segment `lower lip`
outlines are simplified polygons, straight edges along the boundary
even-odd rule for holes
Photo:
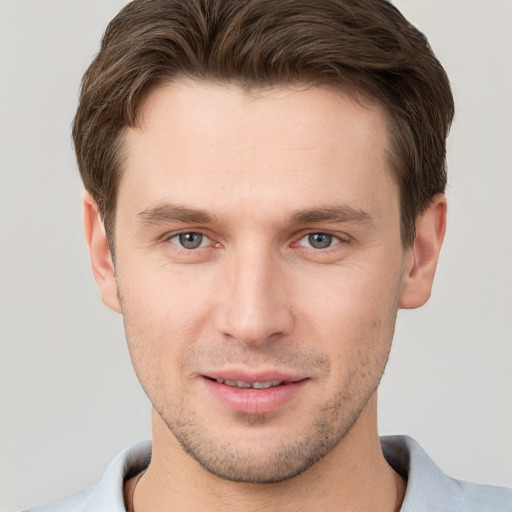
[[[232,410],[249,414],[263,414],[273,412],[284,405],[295,397],[309,380],[305,379],[295,382],[273,387],[263,389],[241,388],[234,387],[211,380],[205,377],[203,379],[210,392],[224,405]]]

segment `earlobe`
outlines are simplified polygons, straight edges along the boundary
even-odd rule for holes
[[[416,235],[413,245],[407,251],[404,261],[405,266],[399,304],[400,308],[407,309],[417,308],[425,304],[430,297],[432,286],[440,251],[444,238],[446,227],[446,215],[447,207],[445,195],[440,194],[434,198],[433,202],[419,218],[416,224]]]
[[[117,291],[117,285],[114,266],[109,245],[96,202],[88,192],[85,192],[83,200],[83,211],[84,231],[89,250],[91,264],[94,276],[99,288],[101,297],[104,304],[114,311],[121,312]]]

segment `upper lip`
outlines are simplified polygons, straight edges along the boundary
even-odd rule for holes
[[[222,380],[239,381],[248,383],[276,381],[291,382],[295,382],[306,379],[306,377],[295,373],[273,370],[262,370],[258,371],[254,370],[233,370],[213,370],[202,373],[203,376],[214,380]]]

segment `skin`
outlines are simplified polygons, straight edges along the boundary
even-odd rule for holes
[[[115,236],[116,261],[115,270],[95,202],[87,193],[84,200],[85,227],[93,269],[105,305],[123,314],[130,353],[137,375],[153,405],[153,459],[134,490],[129,484],[128,502],[136,510],[367,510],[398,511],[406,485],[383,459],[377,434],[376,393],[389,353],[398,308],[420,307],[428,298],[445,229],[446,207],[444,196],[437,197],[418,222],[415,244],[404,249],[400,240],[399,192],[389,167],[386,117],[378,106],[366,99],[363,106],[342,93],[318,88],[303,90],[284,88],[247,92],[234,85],[218,85],[181,81],[154,90],[141,107],[139,127],[127,129],[124,142],[126,160],[118,196]],[[257,403],[248,413],[229,408],[210,392],[206,377],[233,371],[243,375],[286,374],[303,382],[291,398],[268,412]],[[201,241],[199,248],[183,248],[184,232]]]

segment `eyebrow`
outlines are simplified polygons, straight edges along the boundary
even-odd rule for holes
[[[302,224],[326,222],[342,223],[346,222],[351,223],[373,224],[375,218],[368,212],[356,207],[348,205],[338,205],[334,206],[319,208],[313,208],[305,210],[296,211],[291,217],[292,223],[298,224]]]
[[[290,218],[292,224],[303,224],[327,222],[340,223],[355,223],[372,224],[374,220],[373,216],[368,212],[356,207],[348,205],[339,205],[295,211]],[[136,215],[142,224],[163,224],[175,222],[205,224],[213,224],[217,222],[217,217],[211,213],[205,210],[185,207],[185,206],[166,203],[149,208],[142,211]]]
[[[162,224],[176,222],[188,223],[211,224],[216,223],[216,217],[212,214],[204,210],[188,208],[180,205],[168,204],[164,204],[143,210],[136,215],[142,224]]]

